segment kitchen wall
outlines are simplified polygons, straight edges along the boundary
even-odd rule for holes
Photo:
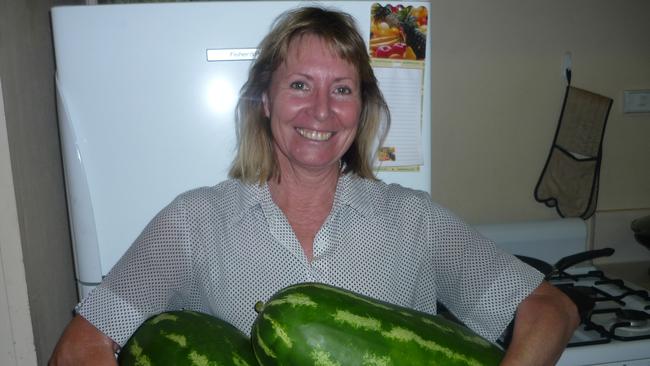
[[[9,181],[0,192],[3,204],[2,229],[0,236],[4,276],[1,291],[6,291],[9,302],[0,302],[0,312],[8,314],[13,330],[11,347],[0,356],[0,364],[31,365],[37,363],[44,365],[66,323],[71,319],[73,306],[77,301],[61,164],[53,84],[54,67],[48,10],[52,5],[76,2],[51,0],[0,0],[0,74],[3,104],[1,129],[6,129],[8,153],[2,158],[10,158],[10,164],[0,171],[2,182]],[[1,331],[3,340],[11,329],[4,327]],[[18,302],[24,292],[26,301]]]
[[[25,277],[25,269],[23,265],[18,220],[11,165],[5,118],[1,78],[0,79],[0,208],[0,271],[0,365],[36,365],[36,358],[27,291]]]
[[[571,1],[509,0],[483,1],[479,0],[435,1],[431,5],[430,22],[432,41],[433,138],[432,197],[474,224],[535,219],[559,218],[554,210],[534,201],[533,192],[545,162],[556,129],[566,82],[561,72],[563,55],[568,51],[572,54],[573,85],[614,99],[605,134],[597,216],[590,223],[594,232],[594,246],[604,246],[624,240],[640,252],[638,259],[650,259],[649,251],[628,242],[631,236],[627,219],[643,212],[642,208],[650,208],[650,113],[631,115],[622,113],[623,90],[650,89],[650,2],[643,0],[575,0]],[[604,230],[594,230],[597,223]]]

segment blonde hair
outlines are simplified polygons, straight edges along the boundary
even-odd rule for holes
[[[271,31],[260,43],[257,58],[250,67],[248,79],[242,88],[236,109],[237,135],[238,142],[236,155],[229,171],[229,176],[250,183],[263,183],[274,177],[279,177],[279,167],[276,161],[270,124],[264,112],[262,97],[270,86],[273,73],[287,58],[289,44],[297,37],[308,34],[314,35],[325,41],[338,56],[355,66],[360,76],[362,110],[355,140],[342,157],[342,168],[344,173],[352,172],[364,178],[375,179],[372,166],[377,145],[383,141],[390,125],[390,112],[381,92],[371,66],[368,51],[362,37],[358,33],[354,19],[348,14],[319,7],[305,7],[286,12],[275,21]]]

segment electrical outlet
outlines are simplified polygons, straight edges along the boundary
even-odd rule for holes
[[[650,89],[647,90],[634,90],[624,91],[624,113],[650,113]]]

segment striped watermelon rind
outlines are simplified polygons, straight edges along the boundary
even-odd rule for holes
[[[120,352],[118,360],[120,366],[152,366],[169,365],[182,366],[186,365],[201,366],[253,366],[257,365],[252,349],[249,337],[230,324],[208,314],[186,310],[162,312],[150,318],[143,323],[130,338]]]
[[[286,288],[273,295],[266,304],[257,303],[258,315],[252,329],[251,340],[255,355],[261,366],[290,365],[313,366],[352,366],[470,365],[475,366],[498,365],[503,356],[503,351],[467,328],[443,318],[380,301],[336,287],[315,283],[301,283]]]

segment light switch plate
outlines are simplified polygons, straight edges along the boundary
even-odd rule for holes
[[[650,89],[646,90],[632,90],[624,91],[624,113],[650,113]]]

